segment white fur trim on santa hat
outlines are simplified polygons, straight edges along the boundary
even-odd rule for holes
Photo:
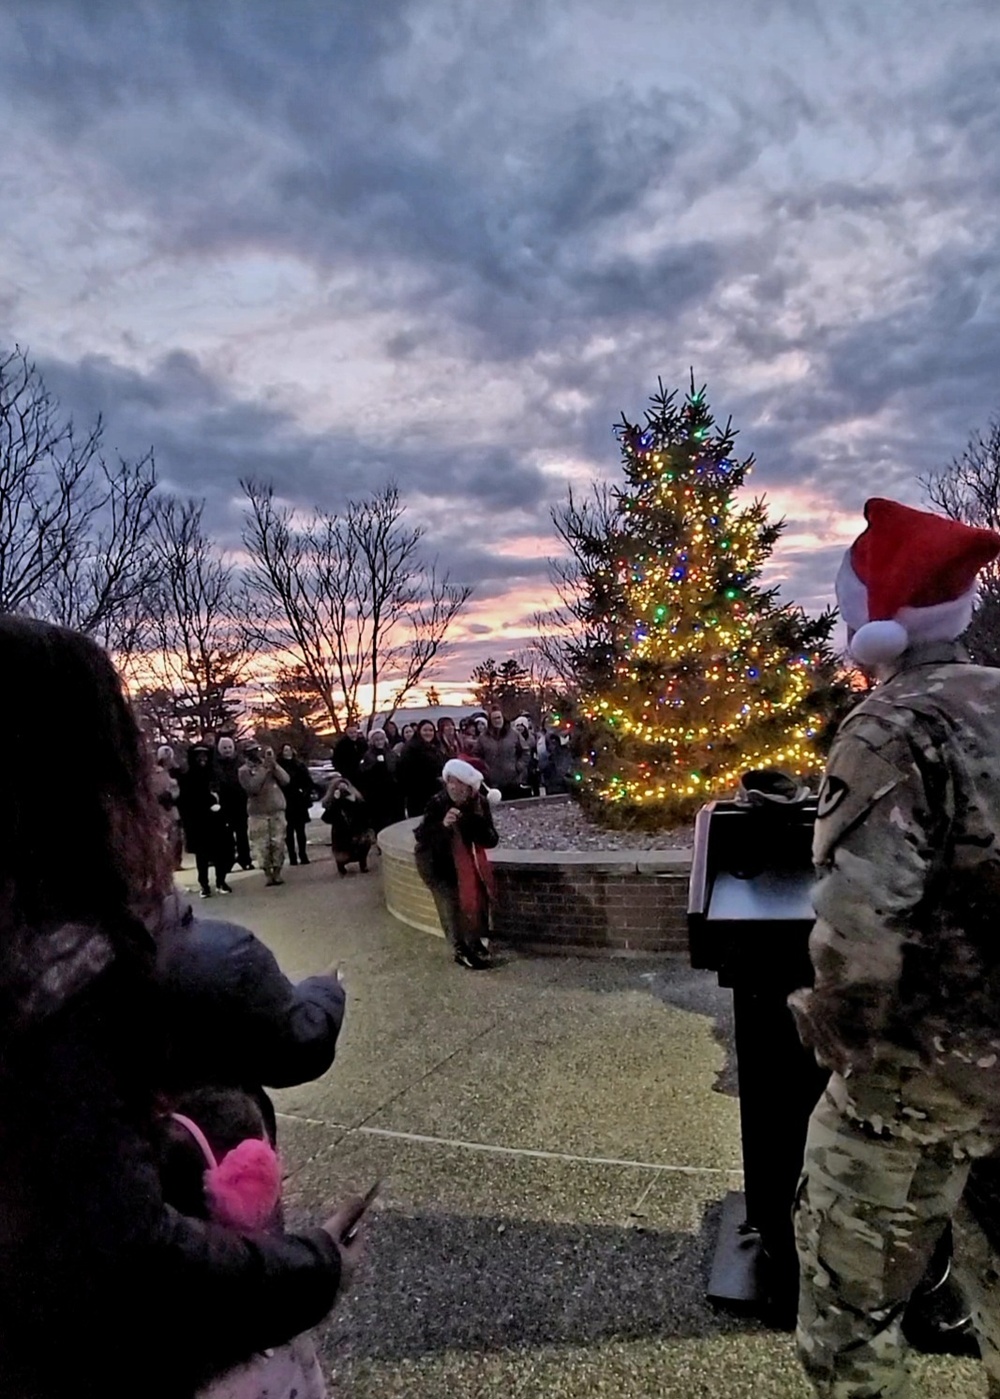
[[[902,607],[894,618],[868,621],[867,589],[854,572],[848,551],[844,556],[836,580],[835,589],[842,616],[853,636],[849,644],[850,654],[863,665],[885,664],[899,657],[910,646],[926,643],[957,640],[970,624],[977,594],[975,585],[956,599],[926,607]]]
[[[460,758],[454,758],[447,761],[444,765],[441,776],[445,779],[452,778],[471,788],[473,792],[479,793],[482,789],[491,805],[498,805],[501,800],[501,793],[496,789],[486,787],[482,773],[470,763]]]

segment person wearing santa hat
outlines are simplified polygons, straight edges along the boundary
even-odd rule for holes
[[[832,1072],[827,1090],[811,1117],[794,1221],[801,1273],[797,1349],[817,1393],[830,1399],[907,1393],[902,1313],[961,1202],[972,1164],[1000,1147],[1000,670],[973,665],[958,641],[973,615],[977,573],[1000,555],[1000,535],[881,498],[866,503],[867,528],[848,550],[836,583],[852,656],[875,675],[877,686],[850,714],[837,733],[819,795],[814,844],[816,922],[809,942],[816,983],[789,999],[803,1041]],[[955,1261],[972,1313],[993,1395],[1000,1395],[1000,1258],[980,1220],[966,1219],[976,1265],[963,1271],[960,1250]]]
[[[499,791],[486,787],[481,769],[474,759],[453,758],[444,764],[442,775],[445,790],[432,797],[415,832],[417,867],[434,898],[443,929],[452,947],[456,963],[470,969],[482,969],[490,965],[486,941],[489,929],[489,906],[494,894],[493,876],[486,851],[497,846],[499,839],[490,809],[501,800]]]

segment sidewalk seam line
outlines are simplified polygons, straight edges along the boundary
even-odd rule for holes
[[[277,1112],[278,1119],[323,1127],[342,1134],[335,1145],[345,1137],[354,1134],[427,1145],[434,1145],[486,1154],[504,1155],[577,1164],[631,1168],[664,1174],[705,1175],[741,1177],[743,1173],[740,1167],[717,1167],[645,1162],[626,1158],[608,1158],[539,1149],[513,1147],[361,1125],[353,1126],[292,1114]]]
[[[500,1026],[501,1021],[497,1019],[471,1036],[434,1064],[418,1077],[408,1082],[353,1124],[336,1125],[345,1135],[351,1132],[364,1130],[367,1123],[410,1091],[424,1082],[445,1065],[477,1041]],[[337,1124],[324,1124],[330,1126]]]

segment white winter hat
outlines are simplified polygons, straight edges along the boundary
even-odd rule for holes
[[[1000,554],[1000,534],[882,498],[871,498],[863,508],[868,526],[845,554],[835,584],[841,613],[853,634],[849,647],[851,655],[863,665],[885,664],[899,657],[908,647],[923,642],[956,640],[969,626],[975,601],[977,572]]]
[[[478,793],[481,789],[485,788],[485,794],[490,804],[495,805],[501,801],[501,795],[498,789],[485,787],[484,776],[472,763],[460,758],[448,759],[443,768],[441,776],[445,779],[451,778],[462,783]]]

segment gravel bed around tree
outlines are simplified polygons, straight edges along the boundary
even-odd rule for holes
[[[606,830],[589,820],[575,802],[522,806],[502,804],[493,811],[502,847],[524,850],[581,851],[648,850],[690,848],[693,838],[693,826],[689,825],[654,833],[633,831]]]

